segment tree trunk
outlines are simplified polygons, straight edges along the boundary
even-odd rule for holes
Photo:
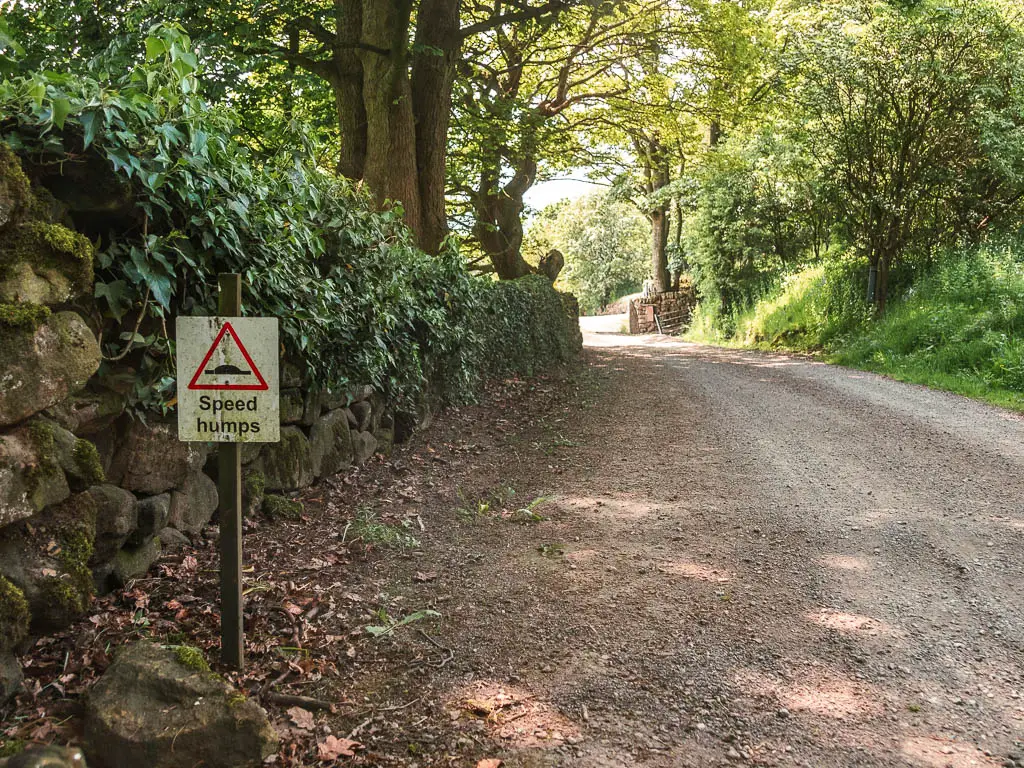
[[[361,0],[335,0],[336,30],[335,34],[338,45],[334,54],[329,80],[334,94],[337,120],[341,142],[337,172],[350,179],[359,180],[363,178],[367,151],[366,112],[363,97],[363,66],[355,47],[362,35],[362,11]]]
[[[416,152],[416,131],[407,56],[407,39],[413,0],[392,0],[388,3],[371,0],[364,3],[362,22],[362,42],[375,48],[389,50],[387,55],[373,51],[360,51],[363,68],[363,99],[366,111],[366,159],[363,177],[380,206],[394,200],[402,204],[407,224],[419,236],[422,232],[422,213]]]
[[[660,206],[652,211],[650,215],[652,230],[652,267],[654,287],[657,293],[665,293],[671,289],[671,283],[668,266],[667,245],[669,230],[669,224],[666,206]]]
[[[502,187],[497,173],[501,163],[492,164],[492,168],[483,173],[477,194],[473,234],[490,260],[499,279],[517,279],[534,271],[522,257],[521,250],[524,234],[521,215],[524,208],[523,198],[536,179],[537,163],[531,156],[521,161],[511,180]]]
[[[412,83],[413,107],[416,123],[416,157],[419,176],[419,194],[421,202],[421,230],[419,234],[420,246],[430,253],[437,252],[448,230],[445,206],[447,139],[451,114],[452,91],[456,64],[461,51],[459,32],[460,0],[422,0],[418,13],[420,20],[416,35],[417,51],[413,66]]]
[[[883,316],[886,310],[890,267],[891,258],[889,254],[882,254],[878,261],[878,279],[876,295],[876,312],[879,317]]]

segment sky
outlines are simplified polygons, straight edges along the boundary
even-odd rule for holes
[[[576,199],[586,194],[599,191],[604,185],[597,184],[578,178],[559,178],[538,183],[523,196],[526,204],[538,212],[550,204],[565,198]]]

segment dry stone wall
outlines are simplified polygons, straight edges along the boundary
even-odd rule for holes
[[[174,421],[143,420],[127,409],[130,368],[100,378],[101,346],[86,321],[92,286],[92,246],[61,218],[59,204],[32,189],[6,145],[0,141],[0,705],[16,691],[22,677],[16,655],[33,635],[64,628],[87,611],[91,598],[144,574],[165,549],[182,545],[211,522],[218,505],[215,452],[208,445],[178,442]],[[245,514],[289,509],[283,496],[369,459],[375,453],[389,454],[396,437],[396,422],[384,398],[367,386],[337,393],[304,387],[297,367],[282,363],[281,442],[243,447]],[[397,427],[401,438],[430,417],[426,406],[411,424],[407,415]]]
[[[660,293],[633,299],[629,303],[629,334],[675,334],[687,327],[696,303],[696,296],[690,284],[682,284],[678,291]]]

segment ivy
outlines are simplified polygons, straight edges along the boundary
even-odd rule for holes
[[[89,77],[35,72],[0,84],[0,136],[32,163],[77,162],[85,155],[101,158],[128,189],[137,211],[129,225],[106,234],[96,257],[95,303],[101,319],[104,356],[115,361],[127,352],[140,377],[134,396],[136,406],[166,410],[173,401],[173,340],[167,336],[168,319],[178,314],[215,314],[216,273],[243,273],[245,313],[279,317],[286,355],[305,369],[309,383],[340,390],[355,382],[372,384],[397,401],[416,397],[431,377],[444,376],[441,386],[453,391],[469,386],[475,377],[467,319],[478,304],[481,286],[466,274],[453,247],[433,258],[416,249],[397,212],[375,212],[367,194],[316,166],[301,136],[294,137],[297,149],[259,157],[240,139],[238,115],[203,101],[200,64],[188,37],[175,26],[156,26],[145,41],[146,62],[116,82],[102,83]]]

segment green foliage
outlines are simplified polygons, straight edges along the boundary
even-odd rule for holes
[[[202,651],[198,648],[186,645],[172,646],[175,657],[179,664],[193,671],[204,673],[210,672],[210,667]]]
[[[472,326],[479,345],[480,368],[484,376],[532,375],[548,366],[570,362],[578,357],[581,344],[579,325],[567,298],[554,290],[547,279],[538,275],[529,275],[518,280],[493,282],[484,284],[480,310],[471,317]]]
[[[683,249],[700,296],[724,318],[743,308],[775,282],[783,268],[799,259],[812,242],[813,229],[809,224],[820,216],[802,165],[780,137],[766,133],[749,138],[740,136],[721,145],[695,173],[694,210],[685,223]]]
[[[56,163],[84,153],[102,158],[131,193],[137,212],[118,230],[102,234],[95,296],[104,320],[104,353],[111,358],[130,350],[139,378],[131,399],[136,407],[168,409],[173,395],[173,340],[165,336],[166,320],[177,314],[215,314],[215,273],[237,271],[245,275],[245,312],[281,318],[281,335],[288,357],[308,371],[309,383],[338,392],[355,383],[373,385],[399,407],[419,396],[428,385],[446,399],[470,398],[482,374],[529,371],[572,356],[567,317],[551,287],[497,288],[469,276],[453,247],[432,258],[415,247],[398,211],[375,212],[369,196],[344,180],[319,170],[303,150],[258,157],[239,141],[237,116],[227,108],[210,105],[201,98],[197,59],[186,36],[172,26],[154,27],[146,40],[146,61],[110,85],[89,77],[35,73],[0,83],[0,111],[12,117],[0,125],[0,136],[21,154]],[[513,339],[518,352],[506,360],[508,340]],[[518,335],[496,338],[507,327]]]
[[[359,541],[368,546],[402,549],[410,549],[418,547],[420,543],[413,535],[408,532],[408,521],[401,526],[397,526],[382,522],[374,510],[367,508],[358,510],[356,517],[346,528],[346,539],[354,542]]]
[[[866,327],[865,332],[834,351],[834,362],[883,372],[894,377],[977,396],[1024,410],[1024,297],[1024,249],[1019,238],[985,245],[950,249],[942,254],[937,267],[908,291],[878,323]]]
[[[855,260],[832,262],[802,270],[787,278],[779,289],[734,318],[735,334],[724,336],[698,319],[687,338],[739,346],[823,352],[831,362],[879,372],[898,379],[934,386],[1024,411],[1024,268],[1024,247],[1019,236],[977,245],[952,247],[940,252],[933,269],[906,289],[881,320],[875,320],[864,296],[863,263]]]
[[[842,235],[857,253],[882,269],[878,306],[884,306],[886,268],[906,259],[922,259],[938,244],[949,244],[976,233],[980,222],[1020,215],[1020,191],[1024,177],[1024,132],[1021,128],[1021,77],[1024,72],[1024,41],[994,5],[977,0],[921,1],[906,9],[886,2],[830,3],[819,9],[795,4],[781,16],[791,45],[782,63],[789,77],[788,115],[791,131],[816,161],[825,184],[831,188]]]
[[[526,253],[534,263],[552,248],[558,249],[565,258],[565,266],[559,277],[558,286],[578,297],[582,314],[594,314],[619,297],[639,291],[650,270],[650,224],[636,208],[602,193],[554,204],[545,209],[532,224],[525,245]]]

